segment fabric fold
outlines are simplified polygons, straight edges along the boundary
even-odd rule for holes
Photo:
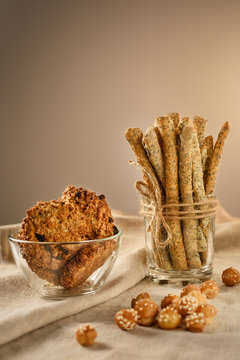
[[[145,255],[144,232],[144,223],[142,217],[127,215],[117,211],[115,214],[116,225],[123,231],[122,245],[115,265],[109,277],[101,290],[94,295],[88,295],[69,298],[59,301],[46,299],[42,298],[29,287],[23,276],[17,269],[15,264],[6,262],[0,265],[0,346],[34,330],[66,317],[73,315],[114,298],[139,283],[145,276]],[[222,222],[216,225],[215,244],[215,252],[221,254],[221,250],[225,250],[239,247],[240,233],[240,220],[232,217],[219,207],[217,214],[217,220]],[[16,229],[17,225],[6,226],[0,227],[0,243],[5,241],[5,248],[7,248],[6,243],[6,239],[7,233]]]
[[[144,239],[143,222],[140,217],[132,216],[117,215],[115,218],[117,226],[122,230],[123,234],[122,243],[118,258],[112,272],[101,290],[94,295],[77,296],[58,301],[46,299],[42,298],[32,290],[14,264],[0,265],[0,286],[1,290],[0,299],[0,345],[1,345],[36,329],[63,318],[77,313],[113,298],[135,285],[145,277],[145,260]]]

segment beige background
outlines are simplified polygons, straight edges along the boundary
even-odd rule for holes
[[[57,198],[68,184],[80,185],[106,195],[111,206],[132,213],[138,212],[138,200],[133,186],[140,173],[136,168],[129,166],[128,161],[134,157],[123,135],[126,127],[139,126],[144,130],[151,125],[156,115],[177,111],[186,116],[200,115],[209,119],[208,132],[216,137],[218,131],[224,121],[230,120],[231,131],[218,174],[217,194],[222,204],[234,215],[240,215],[238,186],[240,173],[239,156],[240,144],[239,137],[240,125],[239,118],[240,50],[240,2],[236,0],[178,1],[129,0],[89,1],[46,1],[2,0],[0,4],[1,50],[0,64],[1,76],[0,84],[1,140],[1,194],[0,224],[14,223],[21,220],[26,209],[37,201]]]

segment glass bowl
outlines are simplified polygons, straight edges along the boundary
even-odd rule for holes
[[[54,299],[60,299],[65,297],[89,294],[94,294],[97,290],[101,288],[111,271],[118,255],[122,233],[118,229],[118,233],[110,237],[102,239],[87,240],[76,242],[43,242],[40,238],[38,242],[22,240],[18,240],[18,232],[9,234],[9,240],[12,253],[16,264],[23,274],[30,286],[42,296]]]

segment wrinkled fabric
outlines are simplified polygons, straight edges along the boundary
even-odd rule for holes
[[[57,301],[40,298],[28,285],[23,277],[14,264],[5,262],[0,265],[0,338],[0,359],[41,359],[45,358],[54,359],[108,359],[191,359],[239,359],[240,341],[240,284],[230,289],[221,283],[221,273],[226,267],[233,266],[240,270],[240,220],[232,217],[223,210],[218,209],[215,242],[215,254],[213,280],[217,282],[220,288],[219,298],[208,300],[217,307],[218,313],[213,325],[206,326],[203,333],[192,333],[179,329],[168,331],[161,330],[156,327],[138,327],[130,332],[120,330],[116,325],[114,319],[115,313],[121,309],[130,307],[131,299],[141,292],[146,291],[150,293],[155,301],[159,304],[162,298],[169,293],[180,294],[182,283],[162,285],[155,284],[145,279],[145,261],[143,221],[140,217],[121,214],[115,214],[117,224],[123,231],[123,242],[118,258],[110,276],[101,290],[95,295],[83,296]],[[74,333],[77,325],[88,322],[95,326],[98,333],[96,344],[90,348],[84,348],[76,342]]]

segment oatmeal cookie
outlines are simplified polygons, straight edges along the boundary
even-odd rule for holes
[[[38,276],[55,284],[73,288],[83,281],[93,272],[105,262],[115,248],[115,243],[112,241],[103,242],[102,246],[93,242],[93,245],[71,244],[73,242],[86,240],[99,239],[114,235],[117,231],[111,212],[104,195],[97,196],[95,193],[82,188],[76,188],[73,186],[68,186],[60,199],[46,202],[39,202],[26,212],[26,216],[21,225],[19,239],[29,241],[39,242],[39,244],[26,243],[21,245],[22,249],[22,254],[29,266]],[[64,245],[58,244],[62,242],[69,243]],[[49,245],[45,243],[54,243],[54,245]],[[70,278],[66,279],[68,273]]]
[[[114,241],[108,240],[101,242],[101,244],[97,243],[85,246],[80,250],[68,261],[59,275],[59,284],[66,288],[73,288],[84,282],[92,273],[102,266],[105,262],[110,256],[115,249],[116,245]]]

